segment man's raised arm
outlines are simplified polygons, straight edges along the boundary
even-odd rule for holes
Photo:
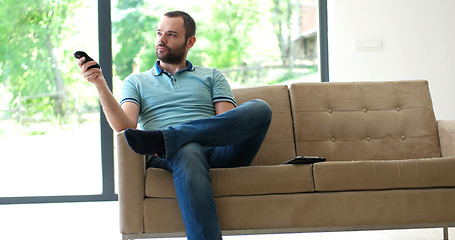
[[[101,69],[97,68],[91,68],[89,67],[98,64],[94,61],[90,61],[83,63],[85,61],[85,57],[83,57],[78,60],[77,64],[81,69],[81,74],[86,80],[94,85],[98,93],[98,94],[102,108],[111,127],[114,131],[119,132],[124,130],[128,128],[136,128],[139,114],[139,106],[134,103],[128,102],[124,103],[120,106],[109,89],[102,73]]]

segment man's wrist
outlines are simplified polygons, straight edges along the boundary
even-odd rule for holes
[[[99,92],[102,91],[109,90],[107,83],[104,78],[100,78],[102,79],[97,79],[97,80],[93,82],[93,84],[95,87]]]

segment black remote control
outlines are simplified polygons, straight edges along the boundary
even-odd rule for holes
[[[320,162],[322,162],[326,161],[326,158],[318,156],[296,156],[296,157],[282,164],[312,164]]]
[[[83,51],[77,51],[74,53],[74,57],[77,59],[81,59],[79,58],[85,57],[85,59],[83,63],[84,65],[87,62],[91,61],[95,61]],[[90,66],[86,69],[88,70],[94,68],[99,68],[100,70],[100,65],[98,64]]]

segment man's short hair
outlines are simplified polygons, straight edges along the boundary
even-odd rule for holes
[[[194,19],[187,13],[183,11],[171,11],[166,13],[165,12],[164,16],[172,18],[178,17],[182,17],[184,22],[185,36],[186,40],[187,39],[192,36],[195,36],[196,30],[196,25]]]

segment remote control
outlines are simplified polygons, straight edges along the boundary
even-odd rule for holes
[[[296,157],[282,164],[312,164],[320,162],[322,162],[326,161],[326,158],[318,156],[296,156]]]
[[[83,63],[84,65],[87,62],[91,61],[95,61],[83,51],[77,51],[74,53],[74,57],[77,59],[81,59],[79,58],[85,57],[85,59]],[[90,66],[86,69],[88,70],[94,68],[100,68],[100,65],[99,64],[95,64],[95,65]]]

